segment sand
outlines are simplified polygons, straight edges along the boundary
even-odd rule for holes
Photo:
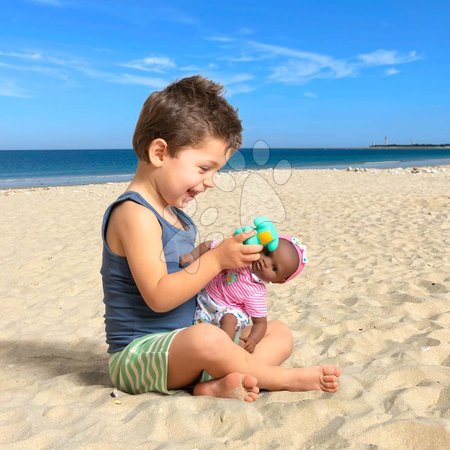
[[[100,224],[105,208],[127,187],[124,183],[0,191],[1,274],[2,302],[0,337],[0,444],[1,448],[170,449],[213,449],[217,448],[288,449],[439,449],[450,448],[450,168],[416,170],[407,169],[356,171],[259,171],[220,176],[220,189],[209,191],[188,208],[198,224],[201,240],[218,231],[231,232],[241,221],[263,212],[279,222],[279,230],[299,235],[308,246],[310,262],[300,278],[283,286],[271,286],[269,296],[270,318],[283,320],[294,330],[295,350],[285,366],[336,363],[342,368],[341,389],[334,395],[318,392],[296,393],[263,393],[255,404],[245,404],[235,400],[193,397],[184,392],[170,397],[156,394],[110,396],[113,389],[107,374],[107,355],[104,340],[102,292],[99,271],[101,260]]]

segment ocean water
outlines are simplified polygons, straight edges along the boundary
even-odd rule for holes
[[[136,168],[137,161],[133,150],[40,150],[0,151],[0,189],[20,187],[32,187],[85,184],[113,182],[125,182],[130,180]],[[241,149],[229,162],[223,170],[236,170],[273,168],[283,161],[278,167],[291,167],[300,169],[327,168],[344,169],[348,167],[383,168],[408,167],[431,165],[450,165],[450,149],[429,148],[425,149],[369,149],[365,148],[339,149]]]

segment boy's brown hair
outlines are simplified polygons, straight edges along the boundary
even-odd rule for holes
[[[154,139],[161,138],[167,142],[169,154],[174,157],[183,146],[195,146],[209,136],[222,139],[227,144],[227,150],[233,152],[238,149],[241,144],[242,125],[237,113],[222,95],[224,86],[198,75],[182,79],[171,84],[163,90],[152,93],[145,101],[138,119],[132,141],[134,149],[139,159],[148,162],[148,147]]]

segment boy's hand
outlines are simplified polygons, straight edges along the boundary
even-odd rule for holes
[[[249,337],[243,337],[239,338],[244,342],[244,344],[243,348],[249,352],[249,353],[253,353],[257,343],[251,336],[247,336]]]
[[[235,269],[245,267],[250,265],[255,261],[257,261],[260,257],[259,253],[263,250],[263,245],[246,245],[242,243],[250,237],[257,233],[253,230],[249,232],[244,232],[228,238],[223,241],[213,250],[217,256],[222,270],[229,269]]]

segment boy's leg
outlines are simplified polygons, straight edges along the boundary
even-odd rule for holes
[[[181,388],[193,383],[197,380],[202,370],[205,370],[217,379],[199,384],[194,388],[194,394],[202,395],[229,396],[227,392],[223,393],[222,389],[230,386],[223,386],[231,374],[238,374],[235,378],[240,380],[240,387],[249,392],[257,393],[256,380],[259,387],[268,390],[287,390],[291,391],[322,390],[328,392],[336,392],[338,385],[339,369],[334,366],[319,366],[307,368],[294,368],[290,369],[264,364],[252,355],[233,343],[223,331],[217,327],[207,324],[197,324],[181,331],[176,335],[169,349],[168,389]]]
[[[168,374],[167,385],[170,390],[174,386],[185,387],[197,383],[194,388],[194,395],[207,395],[222,398],[235,398],[249,402],[256,400],[259,392],[256,378],[250,375],[241,374],[236,372],[230,373],[221,373],[220,379],[211,381],[212,385],[206,394],[196,392],[197,386],[208,385],[209,381],[199,382],[200,376],[205,372],[209,374],[208,369],[214,367],[214,354],[221,351],[224,343],[228,344],[226,348],[233,347],[239,348],[222,329],[214,325],[204,323],[200,323],[180,331],[181,339],[174,338],[168,351]]]
[[[236,332],[237,318],[232,314],[224,314],[220,322],[220,325],[223,331],[230,337],[233,342],[235,337]]]

